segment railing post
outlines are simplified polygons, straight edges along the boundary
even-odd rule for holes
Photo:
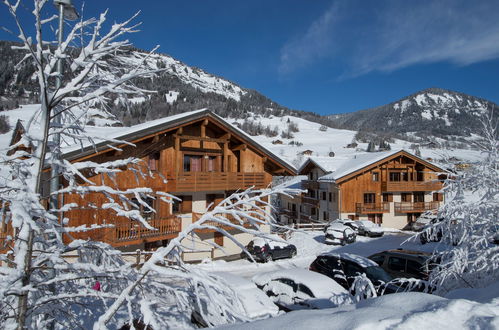
[[[137,249],[136,252],[136,268],[139,269],[140,267],[141,254],[141,250],[139,249]]]

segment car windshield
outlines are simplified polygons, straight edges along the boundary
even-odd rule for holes
[[[371,266],[364,269],[367,277],[373,282],[382,281],[386,283],[391,281],[394,278],[390,275],[380,267],[378,266]]]

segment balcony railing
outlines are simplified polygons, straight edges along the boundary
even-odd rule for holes
[[[356,212],[357,214],[382,213],[389,213],[390,211],[390,203],[388,202],[384,202],[382,203],[356,203]]]
[[[260,188],[265,188],[267,184],[265,178],[265,172],[241,172],[184,172],[174,176],[168,177],[170,191],[187,191],[185,192],[228,190],[246,189],[251,187]]]
[[[302,202],[308,204],[313,205],[311,206],[318,207],[319,205],[319,201],[318,199],[307,196],[302,196]]]
[[[396,213],[418,213],[430,210],[435,210],[439,208],[440,203],[438,202],[396,202],[398,203],[394,203],[394,208]]]
[[[158,219],[153,219],[148,222],[155,230],[148,229],[144,227],[137,222],[133,221],[121,221],[117,223],[107,223],[108,227],[100,228],[77,234],[77,238],[86,239],[90,239],[96,241],[102,241],[108,243],[113,246],[119,246],[139,244],[146,242],[156,241],[170,238],[177,235],[181,230],[181,222],[179,218],[174,216]],[[9,225],[6,230],[0,230],[0,250],[2,250],[7,235],[12,235],[12,227]]]
[[[315,190],[319,189],[319,182],[312,180],[305,180],[301,182],[302,188],[303,189],[311,190]]]
[[[398,181],[396,182],[382,182],[382,191],[393,192],[418,191],[439,191],[442,187],[442,183],[438,181]]]
[[[287,209],[281,209],[280,212],[281,215],[285,215],[292,218],[296,218],[297,217],[297,213],[296,211],[292,211]]]
[[[141,242],[160,240],[164,236],[170,236],[179,233],[181,230],[181,222],[179,218],[174,216],[158,219],[153,219],[147,222],[157,230],[147,229],[138,223],[133,221],[121,222],[113,225],[113,227],[103,229],[104,233],[104,240],[113,245],[120,243],[133,244]],[[91,231],[89,236],[93,236]]]

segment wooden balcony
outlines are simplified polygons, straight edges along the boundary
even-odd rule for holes
[[[396,202],[398,203],[394,203],[395,211],[397,213],[419,213],[430,210],[435,210],[439,208],[440,203],[438,202]]]
[[[259,189],[267,187],[268,183],[266,181],[264,172],[257,172],[253,173],[247,172],[183,172],[185,173],[180,173],[176,176],[168,177],[169,182],[168,184],[170,191],[184,192],[209,191],[235,190],[242,189],[246,189],[252,187]]]
[[[319,201],[318,199],[306,196],[302,196],[302,202],[313,206],[315,207],[319,207]]]
[[[315,190],[319,189],[319,182],[312,180],[304,180],[301,182],[302,188],[303,189],[311,190]]]
[[[181,222],[179,218],[175,216],[165,218],[149,220],[149,224],[157,230],[152,230],[145,228],[135,221],[124,221],[113,224],[107,223],[113,227],[101,228],[78,234],[74,234],[75,238],[86,239],[105,242],[115,247],[140,244],[148,242],[170,239],[177,236],[181,229]],[[6,231],[0,231],[0,252],[2,249],[7,235],[12,235],[12,227],[8,226]]]
[[[370,214],[389,213],[390,211],[390,203],[388,202],[383,202],[381,203],[356,203],[356,213],[359,214]]]
[[[382,191],[387,192],[402,192],[423,191],[439,191],[442,187],[442,183],[438,181],[400,181],[396,182],[382,182]]]
[[[168,239],[176,237],[181,230],[181,222],[179,218],[175,216],[170,217],[150,220],[149,224],[157,230],[150,230],[133,221],[122,222],[114,224],[113,227],[96,230],[96,233],[90,230],[89,235],[91,239],[100,240],[110,244],[115,247],[119,246],[132,245]]]

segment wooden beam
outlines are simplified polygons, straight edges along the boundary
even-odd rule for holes
[[[184,140],[191,140],[204,141],[211,142],[224,143],[229,141],[226,139],[219,138],[203,137],[197,136],[179,135],[175,134],[174,137]]]
[[[263,163],[267,162],[267,158],[265,155],[262,159]]]
[[[228,133],[224,134],[224,135],[220,137],[220,139],[224,139],[229,140],[231,139],[231,133]]]
[[[183,133],[183,127],[181,127],[177,129],[176,134],[176,135],[181,136]]]
[[[246,144],[241,144],[231,149],[234,151],[241,150],[246,150],[247,146]]]
[[[153,143],[157,143],[159,141],[160,137],[159,135],[155,135],[152,140]]]

